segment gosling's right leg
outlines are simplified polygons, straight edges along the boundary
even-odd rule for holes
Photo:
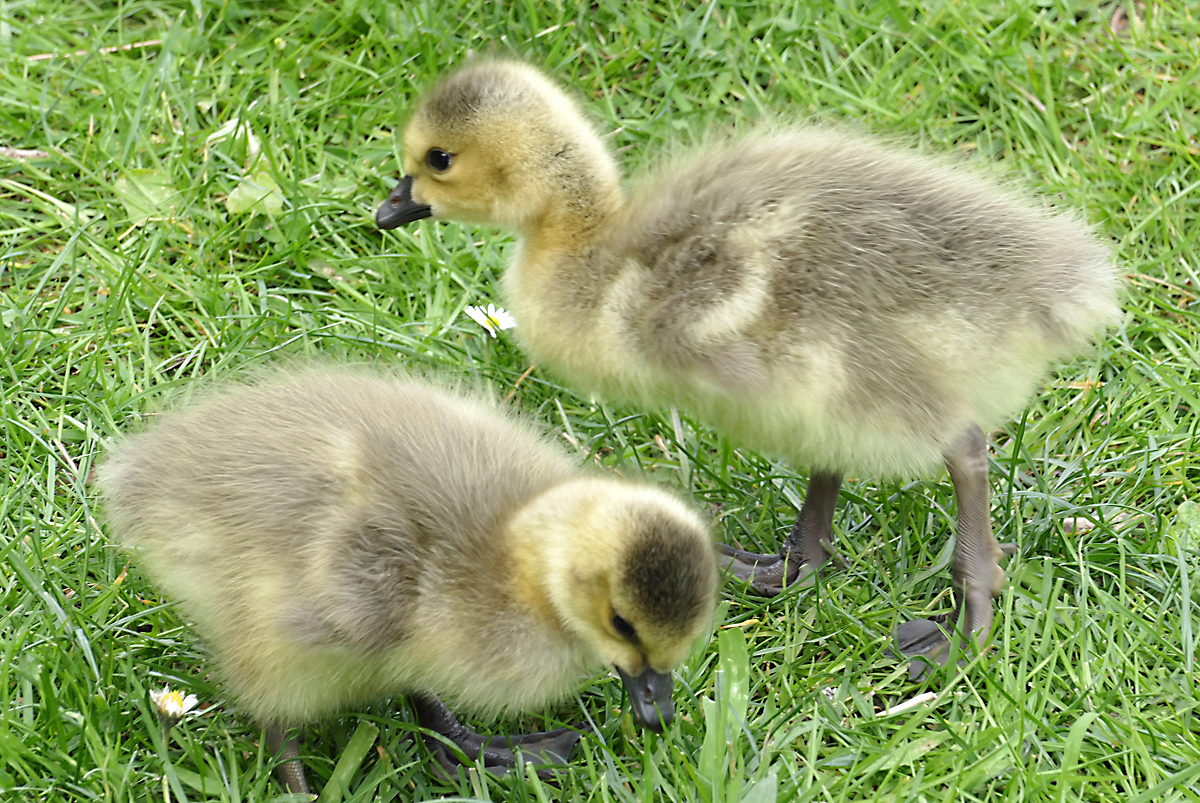
[[[310,795],[303,766],[299,758],[298,737],[294,735],[288,738],[287,728],[277,722],[265,724],[265,735],[267,747],[277,760],[276,771],[278,777],[289,793]]]
[[[718,544],[718,557],[731,574],[750,584],[752,591],[765,596],[775,596],[798,578],[809,574],[821,567],[829,557],[827,546],[832,540],[834,515],[843,477],[836,473],[813,471],[810,476],[808,491],[792,531],[782,545],[779,553],[774,555],[761,555]]]
[[[950,651],[950,635],[965,610],[963,631],[974,643],[974,649],[982,649],[990,633],[993,622],[992,598],[1004,589],[1005,573],[998,563],[1015,552],[1015,544],[998,544],[992,532],[990,509],[990,490],[986,439],[980,428],[972,424],[952,443],[945,456],[957,503],[957,522],[953,569],[956,604],[953,614],[901,623],[894,633],[898,651],[910,659],[910,677],[917,679],[924,676],[930,664],[946,665]]]
[[[542,764],[568,764],[571,752],[583,734],[577,728],[562,728],[549,732],[485,737],[475,733],[460,723],[450,710],[434,694],[417,694],[410,697],[420,725],[443,736],[455,745],[472,761],[482,756],[484,765],[491,773],[502,774],[518,766],[522,760]],[[444,742],[432,736],[424,736],[425,743],[442,767],[454,778],[462,765],[447,748]],[[519,749],[523,756],[519,759],[514,749]]]

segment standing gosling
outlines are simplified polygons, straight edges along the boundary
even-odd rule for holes
[[[711,144],[622,190],[615,162],[573,101],[539,72],[516,62],[473,63],[441,80],[421,101],[404,130],[404,177],[377,211],[378,226],[388,229],[428,216],[508,227],[521,239],[502,281],[519,338],[533,359],[582,391],[646,407],[678,406],[750,446],[812,467],[808,496],[778,555],[764,556],[725,547],[723,563],[763,594],[773,594],[826,560],[840,484],[845,473],[906,476],[948,466],[959,504],[954,576],[969,631],[982,643],[992,627],[992,598],[1003,588],[1002,549],[991,534],[986,440],[983,433],[1024,407],[1053,361],[1074,355],[1118,315],[1117,276],[1106,246],[1070,214],[1051,214],[965,171],[837,129],[774,129]],[[945,663],[948,643],[943,618],[902,623],[895,634],[901,653]],[[915,677],[927,664],[913,661]]]
[[[266,730],[270,749],[285,759],[279,771],[290,792],[308,792],[294,739],[285,739],[286,729],[385,696],[410,693],[421,724],[444,735],[474,761],[482,751],[486,765],[512,766],[512,745],[552,763],[565,762],[580,734],[572,729],[485,740],[458,723],[437,697],[486,713],[518,711],[560,699],[600,665],[617,667],[641,725],[659,732],[673,719],[671,671],[710,625],[718,576],[711,538],[699,515],[665,491],[584,472],[530,426],[484,401],[454,396],[414,380],[346,370],[310,370],[259,384],[230,387],[119,443],[100,467],[98,479],[111,530],[120,543],[138,553],[150,576],[172,597],[210,645],[231,691]]]

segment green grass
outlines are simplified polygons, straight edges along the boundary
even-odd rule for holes
[[[1200,17],[1185,0],[1159,3],[807,0],[784,6],[755,3],[521,4],[346,0],[342,3],[0,0],[0,147],[45,151],[45,156],[0,159],[0,378],[4,406],[0,534],[0,799],[25,801],[268,800],[279,794],[256,730],[214,682],[203,645],[98,527],[86,479],[107,438],[152,411],[164,390],[285,355],[318,354],[436,368],[491,386],[607,466],[687,489],[719,518],[724,539],[771,549],[788,530],[804,485],[803,468],[775,464],[668,412],[611,408],[574,395],[528,364],[508,334],[489,340],[460,310],[493,300],[509,246],[497,233],[432,223],[381,235],[371,216],[398,173],[398,127],[420,88],[472,51],[520,53],[578,90],[632,168],[692,132],[769,117],[842,120],[982,164],[1080,208],[1114,243],[1129,278],[1125,322],[1090,354],[1060,369],[1023,418],[992,434],[994,517],[1000,539],[1017,541],[991,657],[929,687],[912,683],[887,646],[895,622],[946,608],[953,497],[944,478],[901,484],[866,477],[847,483],[835,525],[848,569],[768,603],[726,588],[719,635],[679,670],[678,723],[660,738],[632,726],[615,679],[599,679],[553,710],[521,717],[523,729],[589,718],[596,726],[565,777],[477,778],[456,788],[439,782],[412,741],[408,709],[385,702],[305,729],[310,778],[346,800],[685,801],[1200,800],[1196,643],[1200,626],[1200,531],[1172,526],[1182,502],[1197,499],[1200,392],[1200,99]],[[146,690],[167,682],[199,694],[206,707],[161,738]],[[231,214],[225,202],[249,173],[277,184],[277,215]],[[234,117],[250,127],[261,153],[250,171],[247,133],[212,137]],[[931,689],[934,703],[890,717],[883,709]]]

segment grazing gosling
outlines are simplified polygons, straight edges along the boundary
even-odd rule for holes
[[[118,443],[98,470],[98,480],[110,529],[118,542],[137,553],[150,576],[172,597],[210,645],[230,690],[266,730],[270,748],[285,759],[279,771],[290,792],[308,792],[294,739],[285,740],[286,729],[390,694],[411,694],[420,721],[490,767],[513,766],[512,745],[552,763],[565,763],[580,734],[572,729],[486,740],[460,725],[438,697],[484,713],[512,712],[549,703],[575,690],[583,676],[606,664],[619,670],[640,724],[659,732],[673,719],[671,671],[711,625],[718,575],[711,537],[700,515],[666,491],[585,472],[530,425],[481,400],[456,396],[417,380],[327,368],[225,389]],[[430,739],[440,762],[451,762],[439,739]]]
[[[724,547],[724,565],[763,594],[773,594],[827,560],[834,510],[844,474],[915,475],[948,465],[959,508],[953,575],[966,628],[982,644],[992,625],[992,598],[1003,588],[1002,549],[991,534],[985,430],[1021,411],[1053,362],[1076,354],[1117,315],[1117,276],[1107,248],[1074,216],[1049,213],[965,170],[835,128],[781,128],[712,143],[622,189],[614,160],[573,101],[534,68],[500,60],[471,64],[443,79],[420,101],[404,131],[404,177],[377,211],[377,224],[386,230],[428,216],[507,227],[519,234],[519,244],[502,281],[519,339],[532,358],[579,390],[646,407],[678,406],[751,447],[811,466],[809,493],[778,555],[764,556]],[[919,676],[930,661],[946,662],[949,642],[943,618],[903,623],[896,630],[898,646]]]

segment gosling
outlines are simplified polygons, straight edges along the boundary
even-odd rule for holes
[[[629,694],[632,713],[643,726],[660,733],[673,719],[671,671],[710,626],[719,576],[710,534],[700,515],[666,491],[585,472],[530,425],[482,399],[457,396],[415,379],[327,367],[225,388],[187,409],[169,414],[150,431],[125,438],[108,455],[97,475],[110,530],[122,545],[138,554],[150,577],[178,604],[210,646],[231,692],[261,725],[288,792],[308,793],[307,783],[290,728],[381,697],[408,693],[421,725],[441,734],[472,760],[501,771],[518,761],[514,748],[547,763],[565,764],[580,734],[573,729],[486,739],[462,727],[439,698],[490,715],[541,706],[576,690],[581,678],[604,664],[616,668]],[[441,739],[426,738],[439,762],[453,768]]]
[[[827,561],[835,506],[844,474],[910,477],[947,465],[959,507],[953,576],[958,592],[955,614],[904,623],[895,630],[897,649],[910,658],[913,677],[946,660],[954,622],[981,647],[993,624],[992,601],[1006,577],[998,561],[1016,547],[999,545],[991,533],[986,430],[1022,410],[1054,361],[1072,357],[1119,314],[1117,275],[1106,246],[1072,214],[1051,214],[961,168],[835,128],[774,128],[708,144],[622,189],[615,161],[574,102],[539,72],[516,62],[471,63],[445,78],[422,99],[403,132],[405,175],[376,213],[379,228],[393,228],[428,216],[504,227],[516,231],[520,242],[502,280],[520,341],[531,357],[581,391],[644,407],[676,406],[758,450],[811,467],[808,492],[793,529],[776,556],[721,548],[724,566],[769,596]]]

